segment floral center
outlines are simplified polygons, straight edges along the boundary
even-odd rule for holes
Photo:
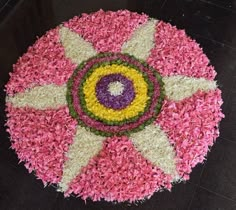
[[[126,77],[119,73],[120,74],[117,73],[113,74],[109,74],[101,78],[96,85],[96,96],[99,102],[106,107],[109,108],[116,110],[125,108],[126,107],[132,102],[135,97],[135,93],[133,85],[133,82]]]
[[[99,135],[108,136],[118,135],[119,136],[124,135],[144,129],[145,126],[153,122],[160,110],[164,96],[163,91],[163,83],[160,74],[145,63],[130,55],[118,53],[101,53],[96,56],[89,59],[78,67],[73,74],[68,83],[67,100],[71,116],[77,119],[80,125],[87,127],[92,131]]]
[[[109,93],[113,96],[117,96],[122,95],[122,94],[124,90],[124,86],[121,82],[117,81],[109,83],[108,88]]]

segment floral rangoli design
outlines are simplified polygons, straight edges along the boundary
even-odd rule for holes
[[[54,184],[67,196],[73,194],[84,199],[133,202],[151,197],[154,192],[164,189],[170,190],[173,183],[189,179],[192,168],[203,161],[209,149],[219,135],[218,125],[223,116],[220,107],[222,103],[221,94],[214,79],[216,73],[198,44],[187,36],[184,31],[179,30],[167,23],[150,18],[146,15],[122,10],[115,12],[101,10],[91,14],[84,14],[80,17],[76,17],[49,31],[34,44],[17,62],[6,86],[7,95],[6,104],[8,130],[11,136],[12,146],[29,171],[33,171],[44,184]]]

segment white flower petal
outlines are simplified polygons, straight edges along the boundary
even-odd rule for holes
[[[66,85],[60,86],[55,85],[53,84],[49,84],[51,85],[38,86],[25,90],[25,92],[15,94],[14,96],[10,96],[6,97],[6,102],[10,102],[15,107],[29,107],[41,110],[45,109],[50,108],[56,109],[67,104],[66,97],[66,89],[67,91]]]
[[[124,90],[124,86],[121,82],[117,81],[109,83],[108,88],[108,92],[113,96],[117,96],[122,95],[122,94]]]
[[[205,91],[212,90],[216,89],[217,87],[216,81],[211,81],[204,78],[194,78],[190,77],[184,76],[177,75],[179,76],[175,76],[163,77],[163,81],[165,84],[164,86],[167,97],[171,100],[173,100],[178,101],[191,96],[194,94],[199,90]]]
[[[176,171],[175,154],[174,149],[170,143],[166,134],[161,129],[158,125],[151,124],[153,125],[146,126],[145,129],[139,132],[131,134],[131,136],[130,137],[134,145],[141,154],[153,164],[161,169],[167,174],[169,174],[173,176],[173,178],[178,176],[177,172]]]
[[[96,135],[89,131],[88,131],[84,128],[78,126],[74,140],[73,144],[70,147],[66,155],[68,159],[65,163],[63,169],[63,175],[61,180],[59,184],[60,189],[58,190],[62,191],[66,191],[68,188],[69,183],[78,175],[83,167],[87,166],[91,158],[92,158],[97,155],[102,148],[103,142],[104,139],[105,141],[105,137],[99,136]]]
[[[127,53],[134,56],[139,59],[146,60],[148,57],[152,48],[154,47],[154,41],[155,37],[154,37],[156,29],[156,26],[157,20],[153,19],[150,19],[148,22],[142,25],[137,29],[134,32],[129,40],[123,44],[121,52],[123,53]]]
[[[71,30],[65,27],[61,27],[59,32],[60,38],[60,40],[65,50],[65,53],[66,57],[71,59],[72,61],[73,62],[79,64],[83,61],[84,61],[97,54],[96,50],[94,48],[91,43],[85,40],[78,34],[74,32],[70,31]]]

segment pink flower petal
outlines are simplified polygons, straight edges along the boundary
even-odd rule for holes
[[[216,75],[213,66],[209,65],[209,60],[197,43],[185,34],[184,30],[179,30],[175,27],[171,26],[169,23],[165,23],[160,21],[157,26],[155,37],[155,46],[151,52],[151,54],[148,59],[148,63],[160,72],[163,76],[178,75],[182,75],[194,77],[198,78],[201,77],[208,79],[213,80]]]
[[[108,201],[128,201],[132,202],[138,199],[142,199],[146,197],[150,197],[154,192],[164,187],[170,190],[171,184],[171,177],[163,173],[159,168],[155,167],[138,152],[134,147],[131,141],[126,137],[112,137],[114,138],[109,138],[104,142],[103,149],[98,156],[94,158],[89,162],[88,166],[83,169],[81,174],[74,179],[70,185],[67,195],[73,192],[84,199],[91,198],[95,201],[103,198]]]
[[[30,172],[35,171],[36,175],[45,183],[49,182],[53,183],[57,183],[61,180],[63,164],[65,161],[65,152],[67,152],[75,134],[76,126],[76,121],[70,117],[67,108],[61,108],[57,110],[47,110],[45,111],[35,110],[31,108],[15,108],[8,104],[7,111],[8,122],[7,120],[8,132],[10,133],[12,141],[12,147],[16,152],[20,161],[24,161],[26,167]]]
[[[132,13],[126,10],[120,10],[116,12],[110,11],[104,12],[103,10],[99,10],[99,11],[92,14],[82,14],[82,17],[76,17],[63,24],[67,27],[81,35],[85,40],[91,42],[94,46],[97,51],[102,52],[119,52],[123,43],[127,40],[133,31],[141,24],[145,23],[148,19],[147,15],[135,13]]]
[[[191,97],[184,100],[180,102],[169,101],[165,101],[161,112],[158,117],[157,122],[161,127],[168,135],[171,142],[174,146],[176,151],[176,155],[178,160],[178,167],[179,175],[184,177],[185,179],[189,179],[189,174],[194,166],[199,163],[202,163],[209,149],[209,146],[212,146],[219,134],[218,126],[220,121],[224,116],[221,111],[220,107],[222,103],[221,92],[218,88],[216,91],[204,92],[200,92],[200,91]]]
[[[29,47],[27,52],[21,57],[13,67],[13,73],[10,73],[10,79],[6,86],[7,94],[11,95],[17,92],[23,92],[27,88],[33,87],[37,85],[51,84],[52,83],[59,85],[65,84],[73,72],[76,67],[70,60],[65,57],[64,49],[59,42],[59,35],[58,31],[59,29],[58,27],[47,32],[43,37],[39,38],[33,46]]]

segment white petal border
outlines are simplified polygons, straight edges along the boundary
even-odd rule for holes
[[[66,92],[67,90],[66,85],[60,86],[55,85],[53,84],[49,84],[51,85],[38,86],[31,88],[25,90],[24,92],[15,94],[14,96],[7,96],[5,101],[10,103],[15,107],[29,107],[34,108],[39,110],[43,110],[49,108],[57,109],[59,107],[67,105],[66,96]]]
[[[154,19],[151,19],[145,23],[135,30],[132,34],[129,40],[126,41],[122,46],[121,52],[123,53],[127,53],[134,56],[139,59],[146,60],[148,57],[152,48],[154,47],[154,42],[156,29],[156,25],[158,21]]]
[[[105,137],[99,136],[96,135],[82,127],[78,126],[77,129],[73,142],[70,146],[70,147],[66,155],[68,159],[64,164],[63,169],[63,173],[62,178],[59,184],[59,190],[65,192],[68,188],[69,183],[78,175],[79,175],[82,168],[88,165],[89,161],[94,157],[101,151]]]
[[[178,75],[177,76],[173,76],[163,77],[162,79],[164,83],[164,85],[165,93],[168,99],[176,101],[179,101],[191,96],[200,90],[202,91],[215,90],[217,87],[216,81],[211,81],[204,78],[196,78]]]
[[[78,34],[65,27],[61,27],[59,31],[60,39],[65,51],[65,56],[73,61],[74,63],[79,64],[83,61],[84,61],[96,55],[97,53],[91,43],[85,40]]]
[[[166,174],[170,174],[173,178],[178,176],[176,169],[175,156],[175,151],[168,138],[164,131],[162,131],[159,125],[157,125],[151,124],[153,125],[146,126],[142,131],[135,133],[131,134],[130,138],[132,141],[137,150],[147,159],[153,164],[163,170]]]

